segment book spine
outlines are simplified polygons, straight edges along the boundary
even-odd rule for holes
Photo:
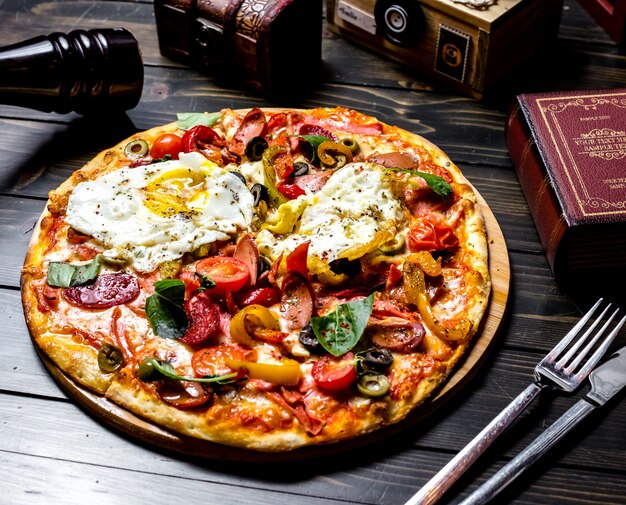
[[[551,185],[544,162],[540,155],[535,143],[529,123],[523,109],[522,97],[518,97],[508,114],[505,131],[505,135],[508,151],[542,244],[555,277],[559,276],[562,265],[561,255],[566,233],[568,228],[563,216],[560,205]]]

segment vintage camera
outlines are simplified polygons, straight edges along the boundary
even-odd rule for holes
[[[534,54],[556,38],[562,7],[562,0],[389,0],[326,0],[326,15],[330,28],[343,36],[369,47],[471,96],[479,98],[494,82],[520,63]]]
[[[160,50],[163,55],[222,79],[233,81],[241,80],[259,92],[277,97],[306,89],[314,83],[321,67],[321,50],[322,0],[154,0],[154,6]]]

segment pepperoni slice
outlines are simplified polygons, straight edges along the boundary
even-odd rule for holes
[[[372,342],[377,346],[400,352],[410,352],[418,346],[422,340],[425,332],[424,327],[420,323],[409,321],[388,321],[374,327],[376,332],[371,337]]]
[[[258,269],[260,258],[258,248],[253,238],[248,235],[244,235],[237,243],[233,256],[236,259],[243,261],[248,267],[250,273],[247,283],[248,286],[254,286],[257,280]]]
[[[314,299],[313,290],[309,281],[301,275],[295,272],[290,272],[285,277],[282,283],[280,309],[282,315],[285,319],[289,329],[300,329],[309,323],[311,317],[314,311]]]
[[[202,385],[196,382],[179,380],[166,380],[158,385],[157,392],[160,398],[167,403],[181,409],[190,409],[207,403],[213,396],[212,392],[205,390]]]
[[[258,136],[263,136],[266,128],[266,119],[263,111],[257,108],[252,108],[246,115],[228,145],[228,149],[232,152],[240,156],[244,153],[246,146],[251,139]]]
[[[180,340],[180,341],[189,345],[197,345],[203,343],[214,335],[220,324],[220,315],[216,304],[210,298],[206,292],[202,292],[188,300],[185,304],[185,311],[188,317],[189,321],[188,329]]]
[[[373,162],[388,168],[397,168],[415,170],[417,166],[416,160],[412,156],[407,153],[397,152],[389,152],[391,153],[378,154],[374,154],[368,157],[367,161]]]
[[[62,293],[65,299],[70,303],[79,307],[93,309],[104,309],[129,302],[135,299],[140,293],[139,283],[135,277],[129,274],[123,273],[100,274],[93,283],[64,289]]]
[[[281,295],[278,289],[273,287],[263,287],[261,288],[253,289],[250,291],[242,294],[238,299],[238,303],[239,307],[243,307],[254,304],[261,305],[265,307],[269,307],[279,302],[281,297]]]
[[[300,135],[308,135],[323,136],[329,138],[334,141],[338,140],[336,136],[331,132],[322,126],[310,124],[305,124],[300,127],[299,132]]]

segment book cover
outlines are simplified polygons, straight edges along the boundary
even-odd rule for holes
[[[508,149],[550,264],[558,281],[573,273],[593,273],[608,269],[626,269],[626,89],[612,89],[519,95],[507,120],[506,137]]]

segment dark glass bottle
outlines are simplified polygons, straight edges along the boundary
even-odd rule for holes
[[[141,97],[143,82],[143,65],[139,45],[131,33],[124,29],[110,29],[76,30],[67,34],[59,33],[38,37],[0,48],[0,103],[20,106],[48,112],[66,113],[73,111],[83,114],[96,111],[111,110],[126,110],[135,106]]]

